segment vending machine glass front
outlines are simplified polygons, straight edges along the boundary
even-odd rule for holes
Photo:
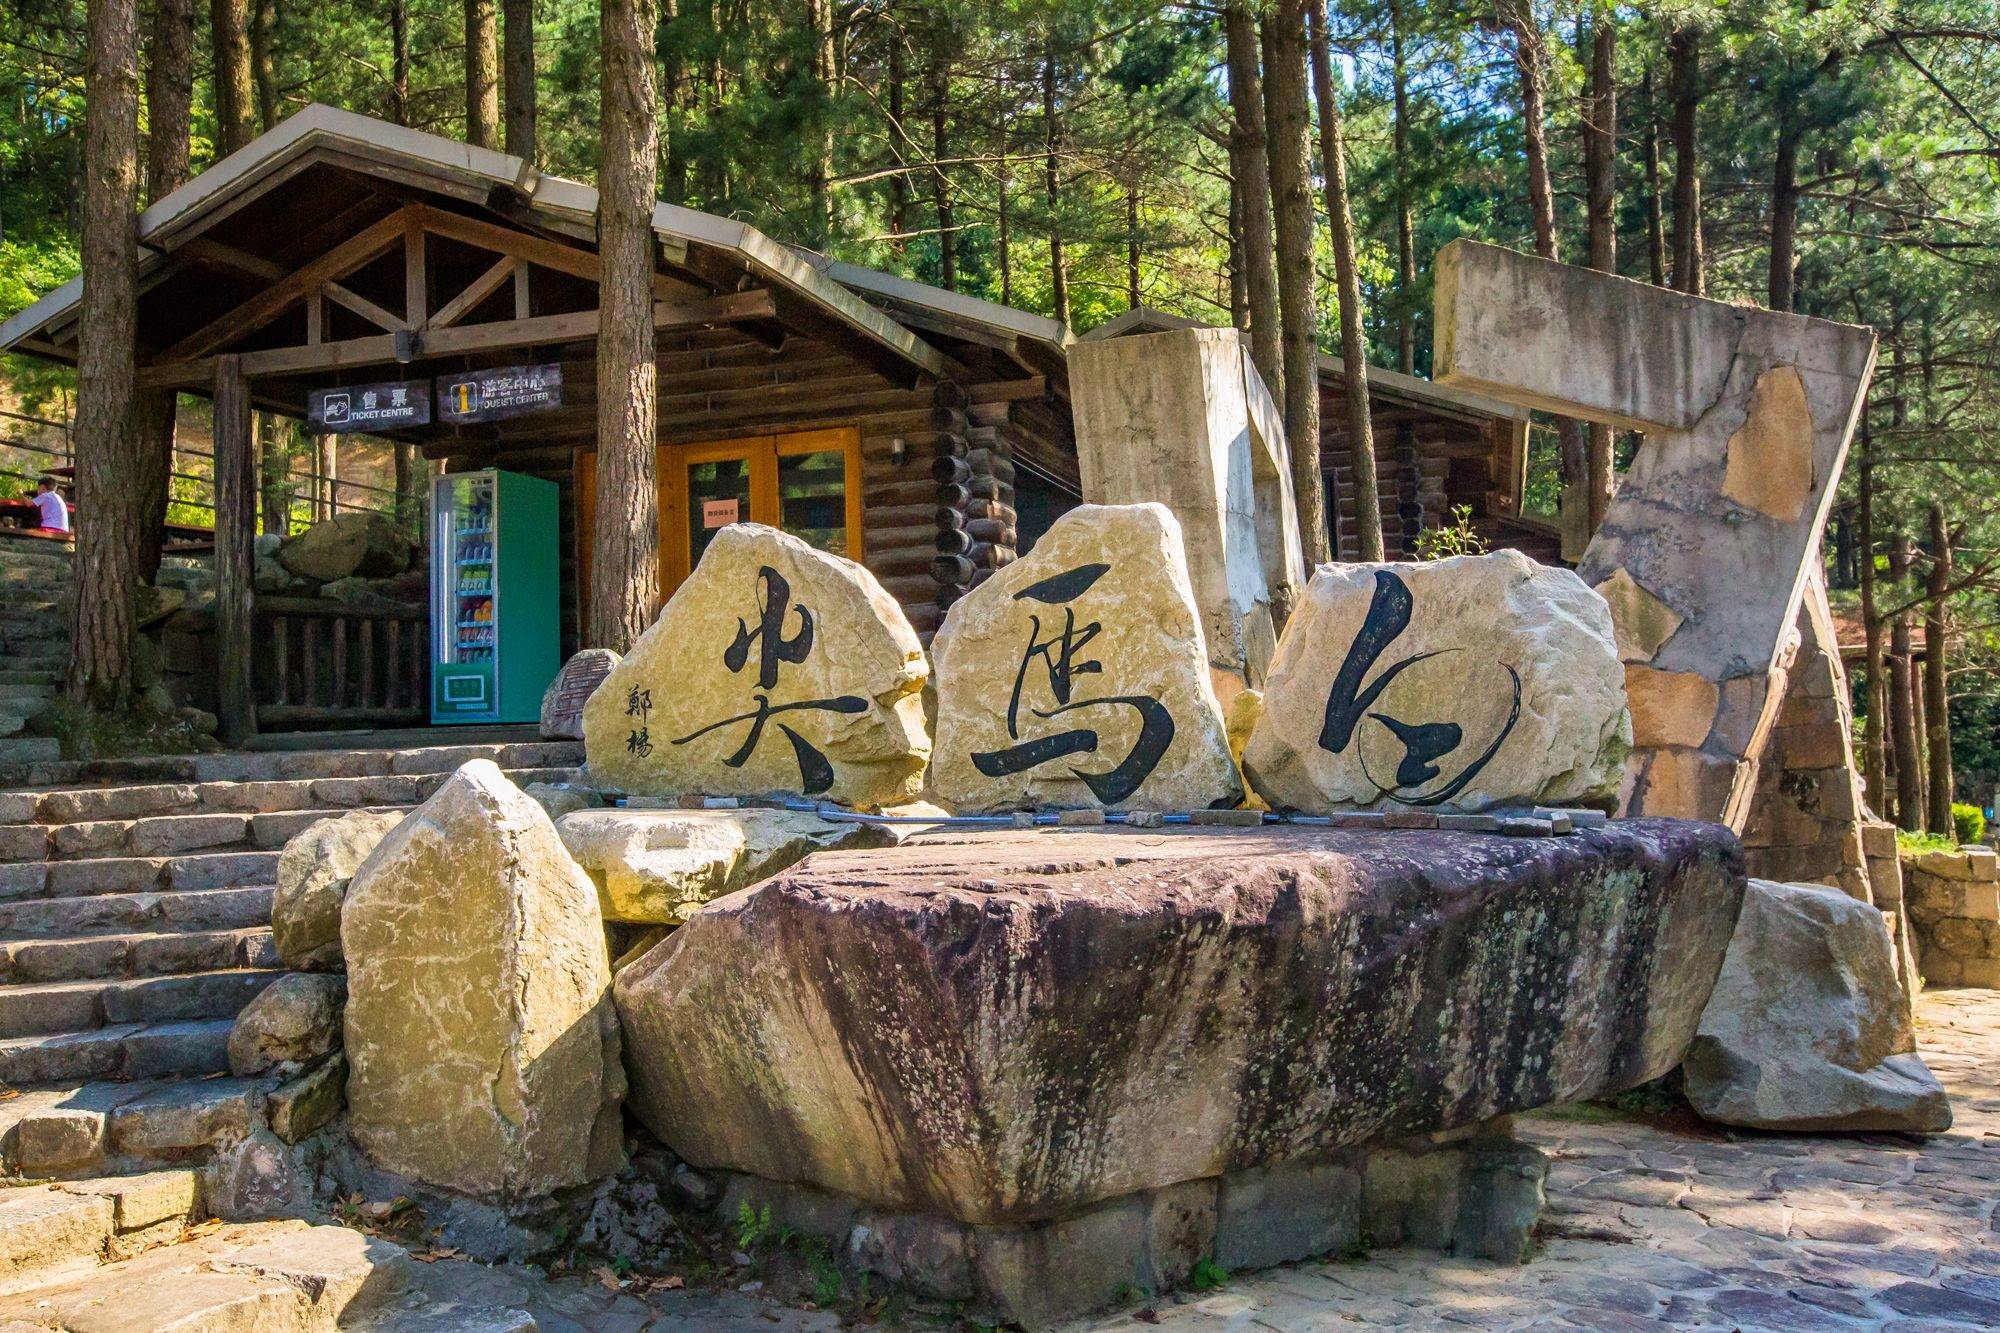
[[[438,722],[479,720],[492,717],[497,709],[497,605],[495,476],[489,472],[441,476],[435,483],[432,542],[434,581],[433,624],[434,630],[433,719]]]

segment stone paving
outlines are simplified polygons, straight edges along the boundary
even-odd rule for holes
[[[1891,1135],[1797,1137],[1721,1130],[1672,1118],[1669,1127],[1626,1119],[1576,1115],[1523,1117],[1518,1131],[1553,1155],[1546,1242],[1537,1261],[1519,1269],[1445,1258],[1419,1251],[1382,1251],[1362,1261],[1300,1265],[1230,1280],[1214,1292],[1074,1325],[1092,1332],[1163,1328],[1189,1333],[1229,1330],[1334,1330],[1360,1327],[1633,1330],[1658,1328],[1808,1330],[1877,1329],[1933,1333],[2000,1327],[2000,990],[1953,990],[1927,993],[1919,1002],[1919,1043],[1925,1059],[1952,1096],[1956,1126],[1927,1142]]]

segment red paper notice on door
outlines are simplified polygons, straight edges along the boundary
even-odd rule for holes
[[[703,499],[702,504],[702,519],[704,529],[716,529],[739,521],[740,499],[735,497],[720,499]]]

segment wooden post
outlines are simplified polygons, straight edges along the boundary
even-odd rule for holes
[[[255,734],[256,724],[252,685],[254,532],[257,483],[249,387],[236,354],[216,357],[213,403],[214,415],[216,634],[218,669],[218,716],[224,741],[235,745]]]

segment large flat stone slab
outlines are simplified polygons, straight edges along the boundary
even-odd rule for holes
[[[1617,1090],[1663,1074],[1681,1058],[1717,977],[1744,887],[1736,839],[1715,825],[1641,819],[1563,838],[1520,840],[1466,833],[1340,831],[1296,825],[1244,830],[939,833],[881,852],[828,852],[760,886],[710,904],[615,980],[637,1115],[690,1162],[818,1188],[885,1208],[989,1225],[1069,1218],[1095,1202],[1394,1137],[1473,1125],[1503,1114]]]

